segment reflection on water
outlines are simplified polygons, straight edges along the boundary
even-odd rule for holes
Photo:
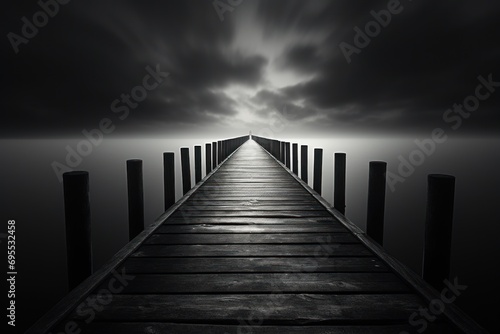
[[[456,175],[456,194],[452,252],[452,273],[470,287],[457,303],[481,321],[492,316],[493,305],[489,308],[487,298],[492,304],[499,292],[489,290],[499,278],[498,270],[492,267],[500,253],[496,237],[499,230],[500,214],[495,205],[499,197],[500,179],[497,173],[500,165],[500,144],[499,140],[462,139],[448,141],[440,146],[402,183],[397,184],[394,193],[387,189],[385,244],[387,251],[417,272],[420,272],[426,195],[426,175],[430,173],[443,173]],[[73,140],[2,140],[0,144],[1,153],[8,159],[0,166],[3,218],[17,220],[18,250],[20,300],[26,300],[19,309],[19,314],[25,315],[24,323],[31,323],[66,293],[64,224],[62,187],[50,165],[54,160],[64,163],[67,145],[75,147],[78,142]],[[162,166],[162,151],[179,152],[179,147],[191,147],[206,144],[198,140],[108,139],[86,156],[77,169],[88,170],[90,174],[93,243],[95,268],[99,267],[127,242],[127,210],[125,162],[128,158],[144,159],[145,221],[152,223],[162,212],[163,181]],[[396,173],[400,155],[406,158],[416,147],[411,139],[394,138],[390,139],[300,139],[297,143],[309,145],[309,162],[312,162],[314,146],[324,148],[323,198],[332,203],[333,152],[347,152],[347,173],[346,216],[364,230],[365,226],[368,174],[368,162],[372,160],[387,160],[389,171]],[[181,195],[181,178],[177,178],[177,200]],[[177,175],[180,175],[180,160],[176,154]],[[308,178],[312,184],[312,167]],[[29,295],[37,295],[36,301]]]

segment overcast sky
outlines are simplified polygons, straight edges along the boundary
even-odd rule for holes
[[[488,0],[454,1],[402,1],[386,26],[374,31],[368,44],[345,57],[346,44],[355,47],[356,26],[364,31],[367,23],[375,20],[372,13],[387,10],[389,1],[267,0],[220,0],[216,10],[213,0],[139,1],[72,1],[61,7],[36,34],[13,47],[14,34],[22,36],[23,16],[33,23],[33,15],[42,8],[34,1],[27,1],[22,5],[13,0],[2,9],[4,33],[2,51],[7,67],[3,72],[1,138],[36,137],[80,137],[83,130],[97,128],[102,118],[109,118],[115,127],[113,136],[235,135],[248,132],[281,131],[286,123],[286,136],[334,135],[367,136],[426,135],[437,127],[449,128],[457,123],[442,120],[446,110],[474,95],[481,76],[500,82],[500,2]],[[500,127],[500,86],[470,114],[456,131],[457,135],[498,135]],[[148,68],[168,73],[159,86],[151,89],[144,100],[127,105],[121,97],[142,84]],[[147,81],[150,88],[155,79]]]

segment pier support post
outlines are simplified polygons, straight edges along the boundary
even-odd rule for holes
[[[335,153],[334,156],[334,208],[344,215],[346,204],[345,206],[346,176],[346,153]]]
[[[71,290],[77,286],[88,277],[92,274],[91,223],[89,193],[89,176],[88,172],[82,171],[64,172],[63,177],[64,200],[65,210],[66,244],[67,250],[68,279],[69,289]]]
[[[292,169],[294,174],[298,176],[298,145],[297,143],[293,143],[292,146],[293,156]]]
[[[195,158],[195,162],[194,160],[195,166],[195,184],[196,184],[201,181],[202,177],[202,172],[201,153],[201,146],[195,146],[194,148]]]
[[[211,149],[211,145],[210,143],[206,143],[205,146],[205,159],[206,165],[205,163],[206,174],[204,175],[208,175],[211,172],[212,168],[212,159],[211,161],[212,156]]]
[[[301,145],[301,179],[306,183],[308,183],[308,149],[307,145]]]
[[[144,211],[143,188],[143,161],[138,159],[126,160],[127,176],[128,200],[129,228],[129,240],[131,240],[144,230]]]
[[[217,144],[216,142],[212,142],[212,169],[215,169],[217,166]]]
[[[165,204],[164,208],[166,212],[175,202],[175,169],[174,152],[164,152],[163,156],[164,178],[164,200]]]
[[[290,169],[290,165],[291,161],[290,156],[290,142],[285,142],[285,166],[289,169]]]
[[[280,159],[279,159],[282,164],[285,164],[285,142],[280,141]]]
[[[182,175],[183,191],[183,195],[185,195],[191,188],[191,178],[190,165],[189,152],[189,148],[181,148],[181,169]]]
[[[218,161],[218,165],[222,162],[223,158],[222,160],[222,141],[218,141],[217,143]]]
[[[428,177],[427,206],[425,228],[423,267],[423,277],[425,281],[438,290],[442,289],[444,286],[443,280],[449,279],[450,268],[451,243],[454,203],[455,177],[450,175],[430,174]]]
[[[384,224],[385,204],[386,182],[386,177],[387,163],[382,161],[371,161],[369,164],[369,180],[368,193],[367,216],[367,225],[366,223],[367,234],[380,245],[383,246]]]
[[[322,185],[322,172],[323,154],[323,150],[320,148],[315,148],[314,151],[314,169],[313,184],[313,188],[317,193],[321,195]]]

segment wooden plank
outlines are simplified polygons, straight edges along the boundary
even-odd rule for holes
[[[326,226],[317,226],[320,227],[331,226],[335,231],[342,227],[343,231],[349,231],[333,217],[311,217],[289,218],[279,218],[257,217],[185,217],[180,217],[170,218],[164,225],[187,224],[219,224],[250,225],[306,225],[314,227],[318,224],[324,225]]]
[[[225,211],[221,210],[203,211],[186,211],[179,208],[171,217],[180,217],[184,216],[195,217],[219,217],[223,216],[230,217],[281,217],[285,218],[290,217],[295,217],[299,218],[304,217],[332,217],[329,213],[321,210],[303,211],[271,211],[273,212],[244,210],[238,211]]]
[[[237,233],[233,234],[153,234],[144,244],[163,244],[167,245],[180,244],[248,244],[252,243],[257,244],[291,244],[295,243],[302,244],[318,244],[326,242],[337,243],[357,243],[360,241],[349,233],[337,233],[333,234],[323,233],[293,234],[290,233],[286,234],[281,233],[279,234],[274,233],[270,234],[242,234]]]
[[[186,211],[237,211],[242,212],[249,211],[284,211],[291,212],[296,211],[300,212],[307,211],[321,211],[322,207],[318,205],[303,204],[301,205],[245,205],[240,206],[234,205],[221,205],[217,206],[209,205],[206,206],[202,205],[198,205],[184,206],[177,211],[181,211],[179,212]]]
[[[300,202],[296,200],[275,200],[271,198],[267,200],[251,200],[235,200],[231,201],[223,200],[209,200],[211,199],[203,200],[198,200],[192,199],[186,202],[183,207],[195,206],[199,205],[210,206],[262,206],[260,205],[267,206],[272,205],[276,206],[283,205],[296,205],[307,204],[305,205],[317,204],[316,200],[306,199]]]
[[[407,322],[409,316],[420,308],[425,306],[419,298],[411,294],[365,294],[347,295],[323,294],[264,294],[206,295],[114,295],[112,304],[102,305],[103,310],[94,313],[97,321],[126,321],[130,319],[137,321],[146,321],[179,322],[184,321],[209,324],[238,324],[238,319],[245,319],[257,315],[262,315],[263,324],[301,325],[312,324],[344,324],[349,321],[353,324],[372,323],[382,323],[386,321],[392,321]],[[70,318],[81,320],[87,319],[88,315],[74,312]],[[98,297],[94,295],[90,299]]]
[[[164,224],[156,230],[156,233],[182,233],[180,234],[189,233],[317,233],[324,232],[328,233],[337,232],[345,232],[346,228],[341,226],[337,227],[330,224],[292,225],[221,225],[214,224],[192,225],[187,224],[181,225],[172,225]]]
[[[138,275],[119,293],[124,294],[162,294],[167,293],[171,294],[218,293],[223,294],[266,293],[279,291],[285,293],[369,293],[409,293],[409,287],[402,282],[398,277],[391,273],[260,273],[256,274],[248,273],[246,274],[171,274],[149,275]],[[108,286],[106,281],[101,288]]]
[[[263,244],[248,244],[243,247],[239,245],[229,244],[227,245],[144,245],[131,255],[133,257],[227,257],[263,257],[267,256],[292,257],[329,256],[372,256],[372,253],[362,246],[355,244],[277,244],[273,245]]]
[[[149,273],[153,274],[172,273],[254,273],[263,272],[268,273],[272,272],[276,273],[283,272],[314,272],[318,273],[325,272],[386,272],[388,270],[384,263],[378,259],[373,257],[354,258],[350,257],[316,257],[292,258],[270,257],[222,258],[206,258],[200,257],[198,258],[129,258],[125,261],[123,266],[127,273]]]
[[[217,194],[217,196],[206,196],[206,194],[194,194],[191,199],[194,201],[228,201],[255,200],[257,201],[272,200],[278,201],[283,200],[291,200],[295,201],[299,204],[303,201],[311,202],[311,197],[298,194],[299,195],[290,194],[286,196],[266,195],[257,194],[252,194],[228,195],[221,194]]]
[[[94,334],[108,334],[112,333],[129,334],[158,333],[181,334],[282,334],[381,334],[414,333],[415,327],[408,324],[396,324],[369,326],[270,326],[266,326],[258,325],[261,321],[253,319],[243,319],[240,325],[218,325],[196,324],[179,324],[155,322],[122,322],[118,323],[114,322],[94,322],[85,328],[85,333]],[[457,333],[448,326],[437,323],[429,323],[425,331],[426,334],[450,334]]]

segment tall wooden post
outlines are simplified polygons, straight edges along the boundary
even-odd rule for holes
[[[222,155],[223,157],[222,146],[222,141],[218,141],[217,146],[218,144],[217,152],[218,150],[218,166],[223,160]]]
[[[335,153],[334,158],[334,208],[340,212],[340,213],[345,214],[345,210],[346,172],[346,153]]]
[[[174,152],[164,152],[163,156],[164,178],[164,208],[166,212],[175,202],[175,169]]]
[[[207,175],[211,172],[212,168],[212,162],[211,158],[212,156],[211,149],[211,145],[210,143],[206,143],[205,148],[205,159],[206,165],[205,163],[206,175]]]
[[[367,234],[380,245],[383,246],[384,226],[385,203],[386,183],[386,177],[387,163],[382,161],[371,161],[369,164],[369,181],[368,194],[367,217],[367,225],[366,223]]]
[[[298,145],[297,143],[293,143],[292,145],[293,157],[292,169],[294,174],[296,174],[298,177]]]
[[[85,171],[72,171],[63,174],[63,181],[65,212],[66,240],[67,251],[68,281],[70,290],[74,288],[92,274],[92,258],[91,235],[91,223],[89,193],[89,174]]]
[[[196,146],[194,147],[195,155],[195,184],[196,184],[201,181],[202,177],[202,171],[201,152],[201,146]]]
[[[216,142],[212,142],[212,169],[215,169],[217,166],[217,144]]]
[[[189,152],[189,148],[181,148],[181,169],[182,175],[183,191],[183,195],[185,195],[191,188],[191,178],[190,165]]]
[[[280,142],[280,163],[281,161],[283,165],[285,162],[285,143],[281,141]]]
[[[320,148],[315,148],[314,151],[314,169],[313,184],[313,188],[317,193],[321,195],[322,183],[322,172],[323,150]]]
[[[131,240],[144,230],[144,210],[143,187],[143,161],[138,159],[126,160],[127,176],[128,200],[129,226],[129,240]]]
[[[290,169],[290,165],[291,161],[290,156],[290,142],[286,142],[285,145],[285,166],[289,169]]]
[[[306,183],[308,183],[308,149],[307,145],[301,145],[301,179]]]
[[[428,176],[427,207],[425,229],[423,269],[423,277],[430,285],[439,290],[443,288],[445,279],[449,279],[450,269],[451,244],[454,203],[455,181],[455,177],[450,175],[432,174]]]

